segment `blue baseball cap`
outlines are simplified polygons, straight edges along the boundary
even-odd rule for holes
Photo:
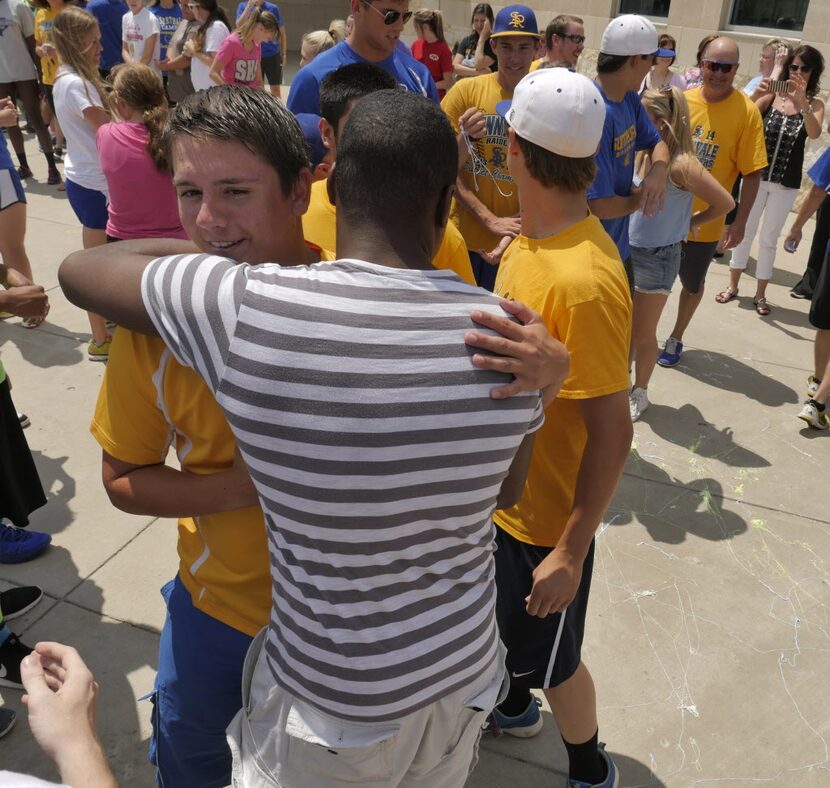
[[[299,113],[295,116],[301,128],[310,152],[311,167],[312,171],[317,167],[327,154],[328,150],[323,143],[321,133],[319,128],[320,116],[312,113]]]
[[[529,35],[541,39],[534,11],[525,5],[510,5],[500,10],[496,16],[492,32],[490,38],[524,35]]]

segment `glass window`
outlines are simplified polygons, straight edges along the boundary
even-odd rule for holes
[[[734,0],[730,20],[730,25],[736,26],[798,31],[802,31],[810,0]]]
[[[668,17],[669,9],[671,0],[620,0],[619,9],[619,14],[638,14],[650,17],[664,18]]]

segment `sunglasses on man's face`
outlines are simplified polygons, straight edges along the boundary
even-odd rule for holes
[[[403,23],[405,24],[409,21],[413,14],[411,11],[403,12],[391,9],[382,10],[377,8],[368,0],[362,0],[363,4],[382,16],[385,25],[390,26],[396,23],[399,19],[403,18]]]
[[[708,60],[704,60],[703,63],[704,67],[713,72],[718,72],[729,73],[738,65],[734,63],[725,63]]]
[[[812,67],[805,65],[790,64],[788,69],[792,72],[797,72],[808,73],[812,71]]]
[[[583,44],[586,39],[585,35],[571,34],[561,36],[561,38],[566,39],[577,45]]]

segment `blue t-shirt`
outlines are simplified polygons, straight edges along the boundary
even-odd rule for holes
[[[606,117],[601,141],[596,154],[597,172],[595,180],[588,191],[588,200],[620,196],[630,196],[634,171],[634,155],[637,151],[652,148],[660,141],[660,136],[643,107],[638,93],[629,90],[621,102],[611,101],[603,92],[601,86],[596,83],[606,103]],[[614,219],[602,220],[602,225],[617,245],[622,261],[629,257],[629,215]]]
[[[6,134],[0,133],[0,170],[12,168],[14,167],[12,159],[8,149]]]
[[[808,171],[807,175],[812,180],[815,185],[830,194],[830,148],[828,148],[812,166]],[[828,242],[828,251],[830,251],[830,242]]]
[[[331,49],[320,54],[310,63],[298,71],[291,85],[287,106],[294,113],[305,113],[320,114],[319,99],[319,86],[323,78],[333,71],[350,64],[360,62],[368,62],[354,51],[344,40]],[[404,89],[423,95],[438,103],[438,95],[436,87],[427,67],[411,57],[396,51],[386,59],[373,64],[390,73]]]
[[[168,45],[172,36],[175,32],[183,18],[181,8],[177,1],[173,5],[170,9],[163,8],[159,3],[150,7],[150,11],[155,15],[159,24],[160,32],[160,58],[165,60]]]
[[[94,15],[98,23],[101,34],[102,51],[99,63],[101,68],[109,69],[123,62],[122,53],[122,17],[130,10],[123,0],[90,0],[85,9]]]
[[[264,58],[272,57],[280,54],[279,33],[274,42],[266,42],[261,45],[261,57]],[[260,5],[260,10],[272,13],[277,19],[280,28],[283,28],[283,22],[279,8],[273,3],[266,1]],[[247,4],[246,2],[240,2],[236,12],[236,19],[238,20],[242,14]]]

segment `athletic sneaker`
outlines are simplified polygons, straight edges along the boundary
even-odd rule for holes
[[[24,614],[37,605],[43,596],[43,590],[37,586],[25,586],[8,589],[10,590],[0,592],[0,610],[3,614],[4,620],[11,620]]]
[[[605,743],[599,743],[599,754],[605,762],[607,767],[607,774],[605,779],[600,783],[592,784],[578,780],[570,779],[568,783],[568,788],[618,788],[619,784],[619,773],[615,764],[605,750]]]
[[[650,403],[647,395],[647,391],[643,388],[635,387],[630,391],[629,396],[630,413],[632,422],[636,422],[648,407]]]
[[[51,541],[51,536],[45,533],[21,529],[4,523],[0,520],[0,564],[22,563],[32,559],[44,551]]]
[[[798,417],[815,429],[822,430],[830,429],[830,419],[827,414],[826,410],[819,410],[816,402],[812,399],[804,405]]]
[[[538,734],[543,726],[543,720],[540,712],[541,700],[533,696],[527,708],[520,716],[509,717],[501,713],[497,708],[492,711],[491,715],[495,724],[495,732],[499,731],[515,737],[524,738],[529,738]]]
[[[663,350],[657,361],[658,364],[664,367],[672,367],[678,364],[683,351],[683,343],[673,337],[669,337],[664,344]]]
[[[4,686],[19,689],[23,689],[20,672],[20,664],[25,657],[32,653],[33,649],[20,642],[15,634],[11,633],[5,641],[0,646],[0,686]]]
[[[16,714],[12,709],[5,707],[0,707],[0,738],[6,735],[13,727],[16,721]]]
[[[88,356],[89,360],[107,362],[111,343],[109,336],[103,343],[98,344],[91,340],[88,342]]]
[[[820,385],[821,381],[813,375],[809,375],[807,383],[807,395],[809,399],[813,398],[817,392]]]
[[[17,415],[21,428],[24,429],[30,426],[31,423],[29,417],[25,414],[18,412],[17,411]]]

